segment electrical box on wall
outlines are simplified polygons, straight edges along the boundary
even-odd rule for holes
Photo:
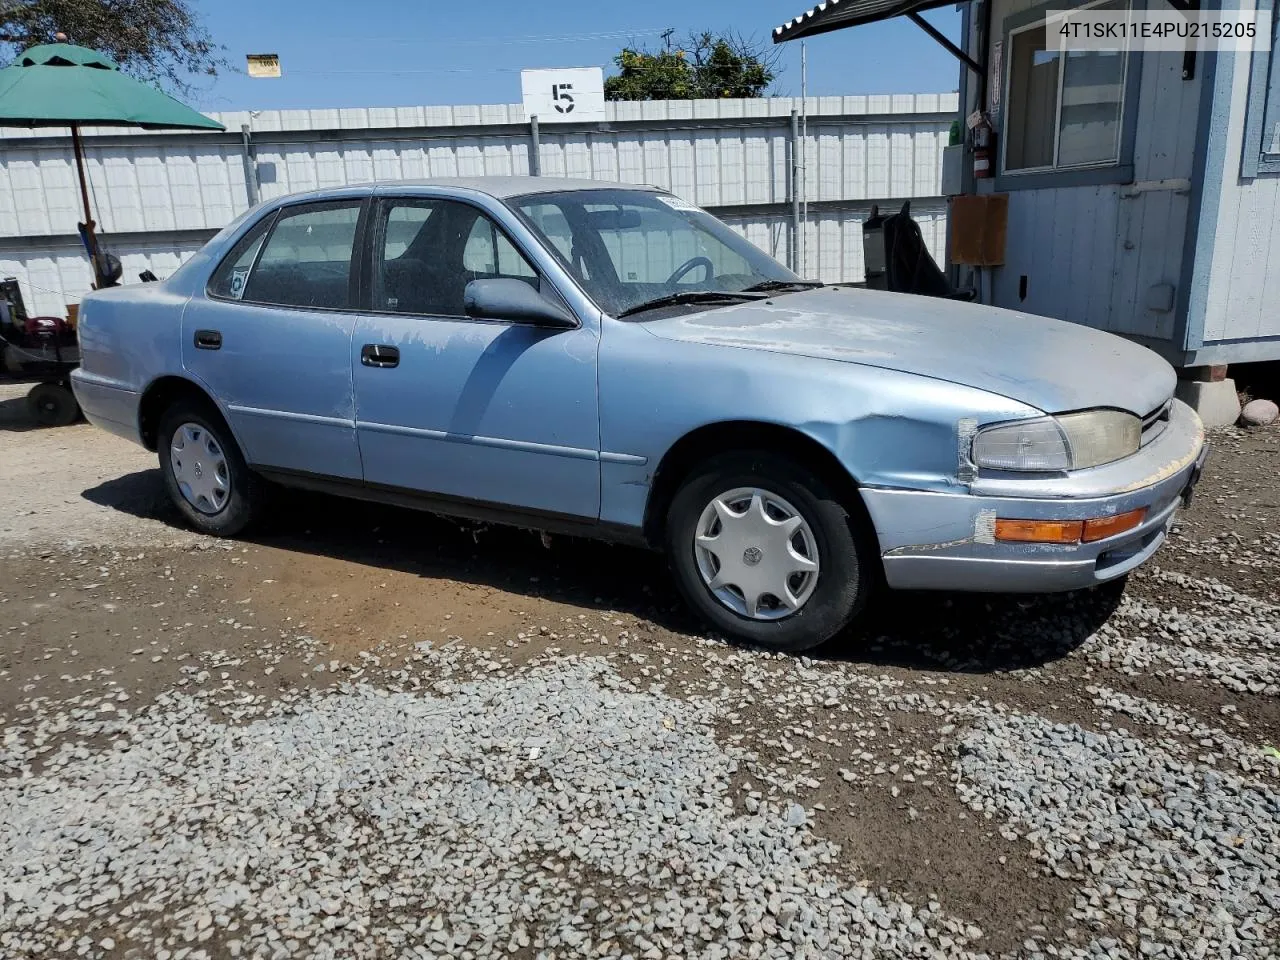
[[[963,144],[955,144],[943,148],[941,190],[943,196],[952,197],[960,195],[964,192],[963,184],[964,156],[965,148]]]

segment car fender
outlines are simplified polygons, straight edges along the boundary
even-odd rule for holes
[[[611,321],[606,325],[600,351],[599,383],[601,420],[602,522],[641,525],[654,479],[665,455],[680,439],[701,428],[719,423],[761,423],[794,431],[828,449],[857,485],[954,493],[967,489],[967,441],[981,424],[1040,415],[1040,411],[1013,399],[954,383],[842,361],[785,355],[757,349],[666,340],[646,333],[642,322]]]

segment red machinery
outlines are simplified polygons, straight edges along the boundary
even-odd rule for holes
[[[70,388],[69,374],[79,363],[80,355],[76,332],[72,323],[60,317],[29,317],[16,279],[0,279],[0,381],[35,382],[27,397],[32,415],[39,423],[50,426],[71,424],[81,411]]]

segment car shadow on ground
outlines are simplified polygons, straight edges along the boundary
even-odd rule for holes
[[[657,553],[570,537],[545,538],[532,531],[446,519],[428,513],[305,492],[280,491],[271,508],[269,521],[245,540],[300,555],[319,555],[425,578],[461,581],[584,608],[628,613],[678,633],[701,633],[704,628],[678,596],[662,557]],[[1122,599],[1122,586],[1113,586],[1073,594],[1028,596],[879,592],[868,611],[849,630],[808,655],[820,659],[937,671],[988,673],[1037,667],[1067,656],[1109,619]],[[96,504],[185,530],[181,516],[169,501],[158,468],[117,478],[84,491],[83,497]]]
[[[83,491],[82,496],[89,502],[140,518],[154,520],[176,529],[189,530],[184,524],[180,513],[173,505],[165,490],[159,468],[133,473],[105,481],[96,486]]]
[[[40,424],[32,417],[26,396],[0,400],[0,431],[9,432],[24,432],[41,428]]]
[[[977,673],[1007,672],[1043,666],[1070,655],[1110,619],[1123,599],[1123,583],[1112,583],[1094,589],[1065,594],[1026,595],[883,591],[874,604],[851,629],[815,653],[816,657],[877,665],[950,672]]]
[[[39,422],[33,414],[28,398],[24,395],[0,399],[0,432],[19,433],[40,430],[53,430],[83,422],[83,415],[78,413],[72,424],[49,424]],[[0,385],[4,385],[4,381],[0,380]]]

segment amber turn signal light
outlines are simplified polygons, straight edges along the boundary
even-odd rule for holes
[[[1142,508],[1113,516],[1083,520],[1047,520],[997,519],[995,525],[995,538],[1000,541],[1011,542],[1060,544],[1073,544],[1083,542],[1096,542],[1131,530],[1139,526],[1145,517],[1146,509]]]
[[[1085,520],[1082,540],[1086,542],[1092,542],[1104,539],[1132,530],[1141,524],[1146,515],[1146,507],[1108,517]]]
[[[1084,521],[1029,520],[1016,519],[997,519],[995,526],[995,538],[1001,541],[1060,544],[1071,544],[1080,542],[1084,528]]]

